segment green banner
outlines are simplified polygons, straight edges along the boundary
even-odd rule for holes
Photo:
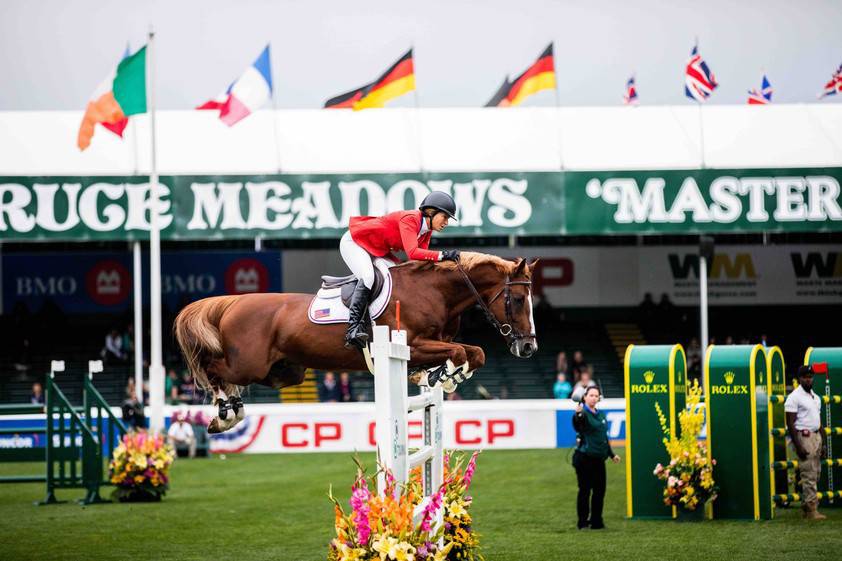
[[[448,236],[526,235],[791,231],[842,231],[841,167],[773,170],[664,170],[660,171],[365,174],[194,176],[160,176],[159,207],[164,239],[309,238],[335,238],[343,233],[351,216],[362,214],[376,215],[415,206],[431,189],[452,193],[459,207],[459,221],[448,228]],[[141,239],[148,237],[150,209],[148,178],[140,176],[102,177],[0,177],[0,239],[110,240]]]

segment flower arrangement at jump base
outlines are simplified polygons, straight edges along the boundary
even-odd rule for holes
[[[383,470],[386,481],[385,496],[379,496],[376,491],[377,475],[367,478],[361,465],[357,461],[358,471],[350,499],[350,512],[346,512],[331,492],[329,496],[334,504],[336,537],[330,542],[327,559],[333,561],[448,561],[452,560],[481,561],[478,536],[473,530],[470,509],[473,500],[467,493],[476,468],[477,453],[473,453],[466,465],[463,456],[445,456],[444,482],[427,504],[418,521],[413,521],[413,513],[423,500],[420,467],[411,473],[409,482],[400,485],[388,470]],[[435,522],[440,510],[443,517],[443,524],[437,527]]]
[[[716,498],[718,489],[713,479],[713,470],[716,460],[708,460],[706,447],[699,443],[698,437],[704,420],[704,412],[699,406],[702,390],[696,381],[687,388],[685,409],[679,413],[680,437],[671,436],[666,418],[657,402],[656,408],[662,430],[665,436],[663,442],[671,460],[667,466],[656,464],[653,474],[665,482],[664,495],[664,504],[678,506],[688,511],[693,511]]]
[[[116,487],[113,496],[122,502],[141,501],[159,501],[169,488],[169,470],[175,455],[174,451],[161,434],[153,435],[143,431],[126,433],[114,451],[109,467],[110,471],[110,480]]]

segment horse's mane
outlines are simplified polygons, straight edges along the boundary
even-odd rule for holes
[[[460,252],[460,263],[464,269],[468,272],[480,266],[488,264],[494,265],[498,271],[504,274],[511,274],[518,263],[498,256],[476,252]],[[424,271],[433,269],[456,270],[456,263],[451,261],[434,262],[430,261],[415,260],[410,260],[395,267],[410,269],[417,271]]]

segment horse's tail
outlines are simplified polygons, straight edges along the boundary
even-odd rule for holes
[[[212,359],[223,358],[224,354],[219,326],[222,315],[239,297],[235,295],[206,298],[192,303],[185,307],[177,316],[174,325],[174,332],[190,372],[199,387],[209,392],[213,391],[208,375],[207,368]],[[219,386],[226,392],[238,394],[237,387],[219,380]]]

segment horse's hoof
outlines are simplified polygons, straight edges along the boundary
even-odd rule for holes
[[[455,392],[457,388],[457,384],[452,380],[448,380],[442,383],[442,388],[444,392],[449,394]]]

